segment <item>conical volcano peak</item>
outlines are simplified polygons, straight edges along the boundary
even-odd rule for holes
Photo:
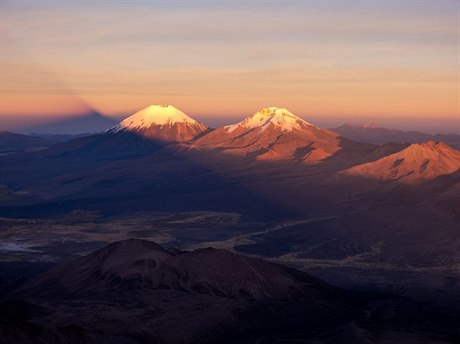
[[[248,129],[259,128],[266,129],[269,125],[273,125],[283,131],[291,131],[295,129],[301,129],[306,126],[313,126],[311,124],[293,114],[288,110],[284,108],[272,107],[264,108],[240,122],[236,124],[225,127],[229,132],[241,127]]]
[[[191,140],[198,135],[207,130],[207,126],[195,120],[173,106],[168,104],[161,105],[151,105],[137,112],[124,120],[117,126],[108,131],[112,133],[128,131],[137,133],[152,139],[158,139],[164,141],[172,141],[181,142]]]
[[[188,116],[183,112],[171,105],[150,105],[121,122],[120,126],[131,129],[145,128],[154,125],[160,125],[178,123],[196,123],[198,122]]]
[[[219,149],[220,152],[254,157],[258,160],[282,160],[301,161],[307,164],[315,164],[325,159],[341,149],[337,133],[319,128],[298,117],[285,108],[266,107],[238,123],[219,128],[197,139],[194,147]]]

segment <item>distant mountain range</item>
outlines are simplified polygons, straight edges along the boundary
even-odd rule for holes
[[[71,134],[49,134],[31,133],[30,136],[34,136],[38,137],[58,143],[66,142],[80,137],[83,137],[92,135],[91,133]]]
[[[394,143],[378,146],[348,139],[331,130],[321,129],[294,115],[286,109],[273,107],[263,109],[238,123],[215,129],[211,129],[188,116],[171,105],[152,105],[138,112],[99,134],[86,136],[52,146],[46,150],[27,158],[39,164],[43,158],[55,160],[56,172],[61,165],[63,173],[68,167],[67,158],[82,159],[81,169],[100,160],[118,161],[124,159],[152,158],[152,154],[160,155],[164,161],[172,159],[183,165],[185,156],[188,163],[213,170],[224,168],[214,166],[214,161],[225,161],[226,167],[236,158],[234,164],[270,163],[271,167],[284,168],[283,163],[295,166],[295,171],[299,168],[298,164],[309,166],[318,165],[318,171],[327,170],[324,176],[345,174],[369,178],[386,182],[411,183],[425,182],[453,173],[460,168],[457,151],[445,144],[436,144],[433,140],[423,144]],[[386,132],[402,137],[403,132],[380,128],[373,125],[359,128],[346,126],[340,128],[354,128],[356,132],[379,133],[381,140]],[[48,146],[53,143],[49,140],[20,136],[28,147],[35,145]],[[123,166],[124,170],[134,168],[131,163]],[[100,115],[91,115],[88,120],[100,118]],[[316,182],[324,183],[327,179],[323,178]],[[454,140],[455,134],[448,137]],[[55,189],[64,191],[65,187]]]
[[[144,109],[129,117],[106,133],[112,136],[125,133],[136,134],[144,138],[160,142],[174,142],[189,145],[191,150],[204,151],[217,151],[223,154],[237,155],[261,161],[281,161],[300,162],[306,164],[316,164],[333,158],[335,154],[349,156],[360,153],[355,150],[365,149],[365,145],[361,145],[345,140],[334,131],[319,128],[294,115],[286,109],[273,107],[263,109],[238,123],[211,130],[207,126],[196,121],[171,105],[156,105]],[[460,168],[459,152],[445,144],[436,144],[432,140],[420,145],[414,144],[398,152],[388,156],[375,156],[376,160],[355,166],[347,170],[346,174],[357,175],[385,180],[416,183],[452,173]],[[367,125],[357,128],[349,125],[341,127],[340,131],[344,132],[346,128],[378,137],[382,139],[386,135],[389,139],[406,137],[420,140],[425,134],[415,132],[409,133],[381,128],[375,125]],[[447,138],[454,139],[456,135],[451,135]]]
[[[315,164],[339,152],[350,143],[345,140],[381,145],[389,143],[409,144],[430,141],[443,142],[460,150],[460,135],[450,134],[442,134],[432,135],[415,131],[408,132],[384,128],[376,124],[368,124],[362,125],[348,124],[329,130],[319,128],[294,115],[286,109],[273,107],[263,109],[240,122],[235,124],[213,129],[193,119],[171,105],[151,105],[116,124],[115,120],[96,113],[67,119],[45,125],[23,128],[21,132],[33,132],[30,138],[23,137],[23,143],[13,143],[11,138],[3,138],[2,151],[17,151],[47,147],[56,142],[65,142],[78,137],[91,135],[90,133],[107,132],[112,134],[121,133],[132,133],[149,140],[165,142],[188,142],[196,149],[217,149],[222,152],[245,156],[250,156],[259,160],[292,160],[301,161],[307,164]],[[41,143],[37,137],[45,139]],[[13,147],[18,144],[18,149]]]
[[[29,135],[13,133],[8,131],[0,131],[0,154],[8,154],[21,152],[42,150],[58,143],[63,143],[77,138],[92,135],[90,134],[67,135],[57,134],[31,134]]]
[[[346,124],[336,128],[330,129],[341,135],[341,136],[355,141],[364,142],[375,144],[394,143],[420,143],[428,141],[441,141],[457,149],[460,149],[460,135],[452,134],[440,134],[432,135],[416,131],[404,131],[385,128],[373,123],[371,124],[358,125],[356,124]]]
[[[13,152],[24,151],[32,149],[43,149],[52,145],[57,142],[51,139],[47,139],[37,136],[17,134],[6,131],[0,131],[0,153],[8,153]]]

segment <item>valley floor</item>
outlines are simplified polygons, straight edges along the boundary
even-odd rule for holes
[[[52,266],[57,262],[88,254],[112,242],[132,237],[154,241],[166,247],[176,247],[187,251],[207,247],[222,248],[252,256],[264,258],[306,271],[334,285],[353,290],[406,297],[440,306],[447,306],[460,310],[460,264],[454,261],[441,265],[431,265],[410,261],[401,255],[392,255],[400,260],[383,259],[386,249],[391,251],[395,248],[385,248],[386,243],[383,239],[380,246],[374,243],[362,241],[359,235],[349,236],[349,241],[345,242],[331,228],[337,225],[343,225],[343,215],[324,214],[323,216],[268,223],[245,218],[238,213],[202,212],[162,213],[140,213],[127,216],[103,218],[97,212],[78,210],[58,219],[20,219],[0,218],[0,272],[0,287],[3,294],[26,279]]]

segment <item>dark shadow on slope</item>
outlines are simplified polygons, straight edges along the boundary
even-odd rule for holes
[[[329,166],[337,169],[338,172],[341,169],[346,169],[356,165],[365,163],[377,160],[385,156],[396,153],[408,147],[410,144],[389,143],[383,144],[379,146],[368,143],[363,143],[341,138],[339,145],[342,148],[330,157],[323,160],[319,163],[325,166]]]
[[[90,209],[99,210],[108,215],[139,210],[146,211],[178,211],[201,210],[231,211],[266,219],[315,216],[330,213],[343,213],[351,210],[343,204],[356,204],[360,202],[350,202],[350,197],[375,198],[372,193],[385,194],[385,185],[375,180],[355,179],[336,174],[351,165],[374,160],[402,149],[407,145],[393,144],[379,146],[359,143],[344,139],[340,143],[342,147],[335,155],[315,165],[308,165],[294,161],[258,161],[251,157],[219,152],[219,150],[195,149],[183,144],[174,144],[149,140],[131,133],[121,132],[113,134],[104,134],[81,138],[53,147],[46,151],[33,154],[20,154],[6,159],[2,170],[3,182],[13,191],[24,195],[3,205],[0,209],[0,216],[56,215],[76,209]],[[389,198],[396,203],[401,200]]]
[[[295,159],[298,160],[302,160],[303,158],[304,157],[314,149],[312,147],[313,143],[310,143],[310,144],[304,147],[301,147],[297,148],[294,154]]]
[[[424,343],[435,341],[441,343],[458,342],[460,335],[458,324],[460,315],[457,311],[444,309],[424,303],[412,302],[401,296],[375,292],[353,293],[333,287],[306,273],[262,260],[211,248],[188,252],[164,249],[152,242],[129,239],[114,243],[88,255],[66,263],[62,263],[24,284],[1,300],[0,335],[5,342],[38,343],[291,343],[357,343],[382,342],[401,343],[405,342]]]
[[[90,209],[99,210],[108,215],[136,211],[166,211],[170,212],[196,210],[232,211],[256,217],[279,218],[293,215],[283,205],[272,201],[251,188],[236,180],[227,177],[227,172],[212,169],[190,158],[182,145],[153,141],[131,133],[118,133],[97,135],[76,139],[64,144],[57,145],[46,151],[33,154],[21,154],[6,160],[2,168],[2,183],[7,184],[13,191],[28,193],[16,201],[3,205],[0,211],[1,216],[28,217],[57,215],[76,209]]]

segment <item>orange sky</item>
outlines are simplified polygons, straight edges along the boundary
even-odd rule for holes
[[[343,123],[358,118],[367,121],[384,118],[397,120],[443,118],[449,128],[459,130],[459,95],[458,10],[456,1],[382,2],[338,2],[285,3],[267,2],[237,5],[175,2],[169,3],[121,2],[113,6],[99,1],[78,3],[70,1],[22,3],[7,1],[2,3],[2,66],[1,101],[2,123],[7,125],[23,118],[63,116],[95,110],[110,116],[131,112],[151,104],[170,103],[190,114],[198,114],[201,118],[242,116],[267,106],[282,106],[297,114],[343,119]]]

